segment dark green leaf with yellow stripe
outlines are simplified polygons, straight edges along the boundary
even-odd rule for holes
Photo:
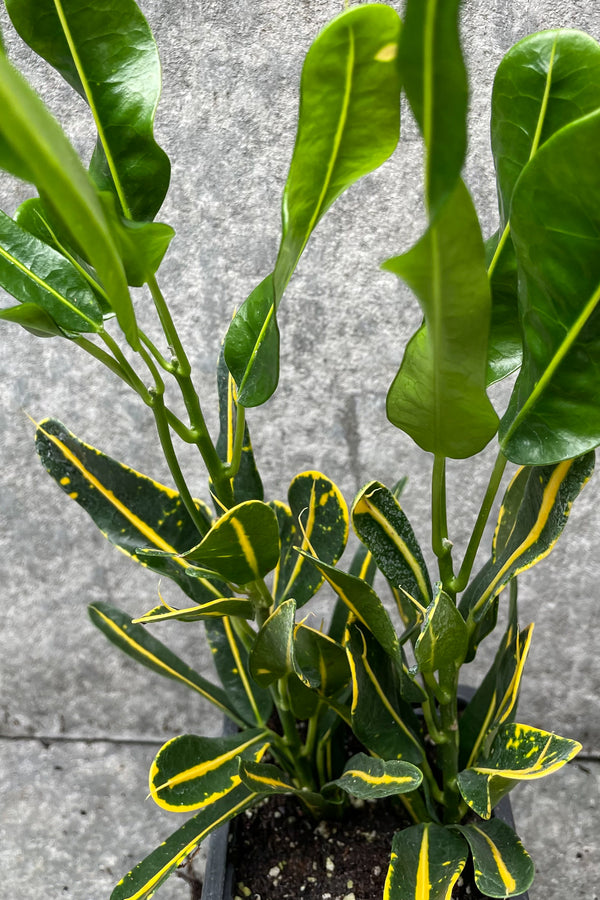
[[[243,724],[243,719],[237,712],[229,696],[219,687],[210,682],[185,663],[161,642],[152,636],[144,626],[134,624],[129,616],[120,610],[105,603],[97,602],[87,608],[92,621],[105,635],[108,639],[133,659],[164,676],[171,678],[185,685],[213,704],[239,724]]]
[[[238,773],[240,757],[259,760],[269,746],[266,729],[250,729],[237,732],[234,736],[207,738],[192,734],[184,734],[171,739],[160,749],[151,766],[149,776],[150,793],[154,801],[163,808],[171,811],[182,812],[200,809],[217,801],[241,783]]]
[[[280,604],[261,627],[249,656],[250,671],[256,683],[262,687],[267,687],[275,681],[290,674],[295,674],[309,687],[312,681],[302,671],[296,659],[294,639],[296,603],[292,598]]]
[[[293,596],[298,608],[302,607],[316,592],[323,582],[323,577],[298,553],[297,546],[312,553],[328,564],[335,564],[342,555],[348,536],[348,513],[346,504],[338,488],[330,479],[318,472],[308,471],[296,476],[291,483],[288,492],[289,509],[291,514],[291,521],[284,508],[279,510],[280,526],[283,532],[280,561],[276,575],[275,596],[277,604]]]
[[[205,619],[205,627],[216,670],[231,705],[242,719],[249,724],[266,724],[272,710],[272,703],[269,692],[262,689],[256,684],[250,674],[247,644],[254,640],[254,632],[247,626],[250,633],[245,635],[246,641],[242,640],[239,632],[247,624],[227,617]]]
[[[515,723],[500,726],[488,755],[480,758],[470,767],[459,773],[458,780],[460,791],[467,804],[482,818],[489,819],[493,809],[498,802],[517,782],[535,780],[555,772],[579,752],[581,745],[577,742],[536,728]]]
[[[500,511],[500,529],[496,538],[495,554],[475,577],[463,595],[460,606],[463,615],[476,622],[482,619],[494,598],[514,576],[534,565],[551,551],[566,524],[573,502],[589,479],[594,467],[594,453],[590,452],[581,457],[554,465],[529,468],[526,484],[522,483],[525,475],[519,475],[509,486]]]
[[[224,596],[225,588],[217,582],[188,578],[186,572],[191,564],[178,556],[198,541],[199,534],[178,493],[115,460],[80,440],[56,420],[46,419],[36,427],[36,446],[43,465],[59,486],[89,514],[105,537],[121,551],[154,571],[172,579],[197,603]],[[143,558],[138,551],[139,546],[150,546],[162,552],[161,556]],[[205,520],[207,531],[210,526],[210,515],[204,504],[197,502],[200,518]]]
[[[360,799],[374,799],[406,793],[417,789],[422,781],[422,772],[415,766],[405,761],[376,759],[359,752],[348,761],[340,778],[336,779],[332,783],[347,793]]]
[[[497,818],[464,826],[456,826],[455,830],[462,834],[469,844],[473,858],[476,885],[484,896],[494,898],[504,898],[520,895],[526,891],[533,882],[535,871],[534,864],[515,833],[506,823]]]
[[[356,548],[348,573],[361,579],[372,587],[377,571],[377,565],[372,555],[365,545],[361,543]],[[345,603],[338,597],[332,614],[329,629],[329,636],[336,641],[342,641],[351,613]]]
[[[250,500],[237,505],[225,512],[217,521],[199,544],[185,553],[185,559],[214,571],[219,576],[229,582],[240,585],[246,584],[262,578],[277,565],[280,549],[277,517],[267,504],[257,500]]]
[[[468,646],[468,634],[465,622],[452,599],[438,586],[436,596],[426,610],[420,633],[414,649],[416,661],[421,672],[430,673],[437,671],[445,671],[452,668],[458,669],[465,660]]]
[[[447,828],[431,823],[412,826],[396,833],[393,839],[390,865],[388,871],[383,896],[384,900],[450,900],[453,888],[463,869],[468,855],[468,846],[462,838]]]
[[[294,652],[297,664],[303,674],[318,691],[322,695],[326,697],[334,696],[347,686],[350,680],[350,671],[346,651],[341,645],[325,634],[300,622],[294,629]]]
[[[210,618],[217,618],[227,616],[237,616],[248,619],[254,619],[254,604],[249,598],[225,597],[209,601],[199,606],[195,606],[182,609],[178,609],[168,606],[165,601],[134,620],[135,623],[147,624],[174,619],[178,621],[198,621]]]
[[[261,796],[251,792],[244,786],[240,785],[189,820],[162,843],[120,881],[112,893],[110,900],[148,900],[170,875],[198,846],[212,831],[258,802]]]
[[[250,790],[256,793],[271,794],[293,793],[297,790],[290,777],[277,766],[271,764],[256,762],[249,758],[239,757],[238,763],[239,776],[243,784]]]
[[[358,494],[352,507],[352,524],[357,534],[371,552],[378,566],[393,588],[401,588],[424,606],[428,606],[432,598],[431,584],[423,556],[411,526],[393,493],[379,482],[373,481],[366,485]],[[410,617],[414,623],[414,614]]]
[[[401,676],[388,657],[383,657],[379,648],[354,624],[349,630],[350,637],[347,648],[352,680],[352,699],[351,712],[353,732],[366,748],[384,759],[402,759],[419,765],[424,759],[424,748],[419,737],[420,727],[411,705],[402,698],[400,687]]]

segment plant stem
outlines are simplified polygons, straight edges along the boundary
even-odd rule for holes
[[[452,559],[452,546],[448,538],[447,514],[446,505],[446,462],[445,457],[436,454],[434,458],[432,478],[432,548],[438,560],[439,571],[443,589],[455,600],[454,577]]]
[[[245,429],[245,408],[236,404],[236,418],[234,442],[230,459],[225,467],[225,473],[228,479],[232,479],[237,475],[240,466],[244,443]]]
[[[441,742],[436,744],[439,763],[443,773],[444,810],[444,820],[446,824],[458,822],[461,817],[461,797],[458,785],[458,766],[459,744],[458,713],[457,699],[458,683],[458,669],[453,668],[445,672],[440,672],[440,683],[449,701],[440,704],[441,732]]]
[[[507,462],[506,457],[499,451],[475,525],[459,572],[454,583],[454,588],[457,593],[463,591],[467,585],[475,560],[476,555],[497,493],[502,479]]]

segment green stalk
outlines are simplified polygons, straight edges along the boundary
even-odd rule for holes
[[[457,697],[458,687],[458,669],[453,669],[444,673],[440,672],[440,683],[446,696],[449,697],[448,701],[440,704],[441,731],[440,742],[436,742],[438,762],[443,773],[444,823],[449,824],[458,822],[462,816],[462,800],[458,785],[458,776],[459,738]]]
[[[438,560],[440,578],[444,590],[455,600],[454,577],[452,559],[452,545],[448,538],[447,514],[446,505],[446,458],[435,454],[434,459],[432,478],[432,548]]]
[[[245,429],[245,408],[236,405],[236,420],[234,441],[231,458],[225,467],[225,473],[228,479],[232,479],[237,475],[240,466],[244,443]]]

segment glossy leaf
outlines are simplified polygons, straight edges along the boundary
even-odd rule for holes
[[[277,607],[262,626],[255,640],[249,659],[250,672],[256,683],[263,687],[267,687],[275,681],[289,674],[295,674],[309,687],[311,683],[310,679],[302,672],[295,657],[294,636],[296,604],[291,598]]]
[[[391,859],[384,891],[384,900],[449,900],[454,885],[458,879],[465,865],[468,853],[467,845],[463,839],[447,828],[431,823],[412,826],[396,833],[393,838]]]
[[[551,551],[566,524],[573,502],[589,479],[594,468],[594,454],[590,454],[552,466],[534,467],[528,471],[527,484],[523,485],[521,477],[512,481],[503,500],[499,522],[511,521],[510,531],[502,529],[502,539],[505,543],[501,549],[497,541],[495,554],[478,573],[464,593],[459,607],[464,617],[476,622],[481,621],[493,600],[514,576],[531,567]]]
[[[48,419],[37,425],[36,446],[43,465],[59,486],[88,513],[105,537],[120,550],[136,561],[173,580],[197,603],[222,597],[225,591],[224,586],[206,579],[191,579],[185,574],[190,564],[179,555],[198,539],[198,532],[178,493],[122,464],[80,440],[56,420]],[[157,547],[164,555],[143,557],[138,549],[141,545]],[[208,527],[210,520],[208,510],[198,501],[198,508]]]
[[[407,346],[400,369],[388,393],[386,414],[392,423],[406,432],[422,449],[446,457],[463,458],[476,454],[491,440],[497,430],[497,417],[485,391],[485,380],[491,307],[490,291],[485,264],[485,251],[478,220],[470,197],[463,183],[459,181],[425,234],[411,250],[384,263],[383,268],[400,276],[416,294],[424,314],[424,322]]]
[[[360,578],[372,587],[377,571],[377,564],[365,545],[361,543],[355,550],[349,570],[350,574]],[[338,597],[332,613],[328,633],[332,639],[341,643],[351,614],[345,603]]]
[[[440,585],[433,601],[427,608],[419,636],[414,648],[416,661],[420,672],[429,673],[451,669],[457,670],[463,663],[467,654],[468,644],[468,634],[465,622],[452,599],[442,590]]]
[[[238,386],[240,405],[255,406],[265,402],[276,388],[278,377],[278,340],[276,312],[287,284],[316,224],[339,195],[358,179],[378,167],[391,155],[398,141],[400,80],[396,60],[401,22],[394,10],[382,4],[368,4],[344,12],[330,23],[315,40],[306,57],[302,73],[298,132],[282,203],[282,236],[274,272],[258,286],[235,316],[225,340],[225,358]]]
[[[373,481],[366,485],[357,495],[352,508],[352,523],[355,531],[371,552],[378,566],[393,588],[402,588],[422,605],[428,606],[432,597],[431,585],[424,558],[409,521],[392,492],[379,482]]]
[[[289,510],[280,505],[277,511],[281,536],[281,557],[276,571],[273,591],[277,604],[293,596],[299,609],[315,594],[323,582],[323,576],[299,553],[299,549],[308,550],[317,555],[326,564],[335,564],[342,555],[348,536],[348,510],[340,491],[330,479],[318,472],[310,471],[298,474],[291,483],[288,492]]]
[[[240,784],[238,772],[240,756],[259,761],[269,745],[266,730],[251,729],[238,732],[233,737],[219,737],[207,738],[192,734],[180,735],[165,743],[156,756],[150,768],[149,783],[151,797],[160,807],[175,812],[183,812],[203,808],[216,802]]]
[[[239,504],[228,510],[220,517],[200,543],[185,553],[185,560],[200,564],[213,571],[229,582],[242,585],[252,582],[263,577],[276,566],[279,558],[279,540],[277,519],[273,511],[268,505],[256,500],[252,500]]]
[[[260,795],[250,792],[243,784],[239,786],[189,820],[124,877],[112,892],[110,900],[148,900],[178,866],[183,862],[210,833],[223,824],[241,813],[260,799]]]
[[[515,463],[540,465],[582,454],[600,444],[600,412],[594,398],[600,389],[596,361],[600,347],[600,313],[597,308],[600,297],[600,209],[596,200],[600,190],[600,173],[590,156],[600,139],[600,110],[568,126],[548,140],[524,170],[514,194],[511,215],[512,236],[520,269],[521,300],[524,346],[523,364],[500,429],[500,446],[505,455]]]
[[[4,213],[0,212],[0,286],[22,303],[34,304],[46,312],[57,325],[66,332],[99,332],[103,327],[102,313],[93,293],[83,276],[60,254],[24,230]]]
[[[60,127],[37,96],[0,53],[0,105],[3,111],[0,123],[0,163],[11,172],[35,184],[44,200],[44,204],[83,252],[95,269],[130,345],[136,350],[139,345],[136,321],[124,269],[100,201],[92,184],[77,155]]]
[[[466,120],[468,97],[467,75],[460,45],[459,26],[460,0],[407,0],[400,44],[400,65],[404,88],[422,133],[427,152],[426,171],[426,197],[430,213],[435,215],[458,181],[465,157],[467,144]]]
[[[103,190],[99,194],[110,229],[125,269],[128,284],[139,287],[147,283],[157,271],[175,234],[173,227],[163,223],[133,221],[121,215],[115,195]]]
[[[475,883],[485,897],[502,898],[520,895],[531,886],[535,872],[534,864],[522,845],[518,837],[506,823],[495,817],[489,821],[454,827],[468,842],[473,856]]]
[[[295,787],[289,776],[278,767],[267,763],[254,762],[249,759],[239,758],[239,778],[250,791],[267,795],[272,794],[293,793],[297,792]]]
[[[394,796],[416,790],[422,782],[422,772],[415,766],[405,761],[376,759],[359,752],[348,761],[341,776],[332,783],[349,794],[360,799],[371,800],[384,797]]]
[[[153,608],[145,614],[135,619],[134,623],[147,624],[168,620],[187,621],[192,622],[212,618],[219,618],[225,616],[236,616],[248,619],[254,619],[254,604],[249,598],[225,597],[206,602],[199,606],[195,606],[182,609],[168,606],[164,601],[159,605]]]
[[[488,267],[492,304],[488,350],[488,360],[486,382],[489,386],[503,379],[519,369],[522,361],[522,335],[518,307],[518,273],[516,257],[510,233],[505,236],[500,246],[501,233],[497,232],[486,243],[486,263]]]
[[[225,617],[205,620],[206,632],[216,670],[230,703],[236,710],[243,720],[249,724],[266,724],[272,711],[272,702],[269,693],[256,685],[250,674],[248,650],[236,632],[235,621]]]
[[[109,0],[98,7],[84,0],[6,0],[7,10],[16,29],[33,50],[49,62],[87,102],[92,112],[98,132],[98,140],[90,166],[91,175],[100,189],[114,191],[127,218],[151,221],[161,205],[169,185],[170,165],[167,157],[153,138],[153,122],[161,85],[160,63],[156,46],[146,20],[133,0]]]
[[[16,323],[37,337],[47,338],[62,335],[62,331],[45,311],[33,303],[23,303],[16,306],[7,308],[0,310],[0,320]]]
[[[225,692],[219,687],[211,683],[186,664],[162,643],[155,638],[141,625],[136,625],[129,616],[120,610],[106,603],[96,602],[87,608],[92,621],[105,635],[109,640],[138,662],[166,677],[171,678],[185,685],[198,693],[239,724],[243,723]]]
[[[298,665],[304,676],[319,693],[326,697],[334,696],[347,686],[350,680],[350,670],[345,649],[330,637],[315,629],[310,627],[303,623],[298,623],[294,629],[294,654]]]
[[[478,759],[475,764],[459,773],[458,782],[461,794],[468,805],[482,818],[489,819],[496,804],[519,781],[530,781],[554,773],[575,756],[581,749],[581,743],[525,725],[511,723],[502,726],[498,731],[488,756]]]

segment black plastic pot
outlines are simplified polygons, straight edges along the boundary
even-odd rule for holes
[[[235,873],[232,865],[228,858],[229,830],[231,823],[227,823],[211,835],[208,840],[207,855],[207,860],[201,900],[233,900],[234,894]],[[514,829],[515,825],[509,797],[505,795],[495,808],[493,814]],[[473,689],[466,686],[460,686],[461,699],[466,703],[474,693]],[[525,892],[512,900],[529,900],[529,893]],[[225,733],[231,733],[232,726],[228,719],[225,725]]]

